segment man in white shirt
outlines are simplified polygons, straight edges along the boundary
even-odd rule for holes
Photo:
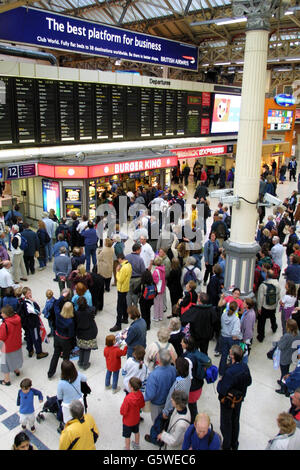
[[[150,244],[148,242],[147,244],[147,239],[145,236],[141,236],[140,239],[141,247],[141,251],[140,255],[142,258],[144,262],[146,269],[151,270],[153,261],[155,257],[155,254]]]
[[[271,249],[271,255],[274,262],[276,264],[282,269],[282,257],[284,252],[284,248],[283,245],[280,244],[280,240],[278,236],[273,236],[272,241],[274,246]]]
[[[21,235],[19,232],[19,225],[13,225],[11,229],[12,237],[11,245],[12,259],[12,274],[14,282],[18,284],[20,280],[27,281],[27,273],[24,261],[24,252],[21,248]]]
[[[47,232],[50,238],[50,241],[45,245],[46,255],[46,261],[52,262],[53,249],[52,240],[55,236],[55,224],[53,220],[49,218],[48,213],[43,211],[42,216],[42,220],[45,224]]]
[[[9,270],[11,267],[11,262],[7,260],[5,261],[0,262],[0,288],[2,291],[8,287],[10,287],[17,288],[18,286],[19,285],[15,284]]]

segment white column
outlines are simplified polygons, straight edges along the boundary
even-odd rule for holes
[[[259,182],[261,163],[264,106],[265,96],[266,71],[268,44],[268,31],[264,30],[246,31],[246,39],[241,103],[240,124],[237,145],[237,150],[235,172],[234,194],[251,202],[257,202],[259,191]],[[249,204],[241,198],[239,210],[233,206],[232,224],[231,228],[230,241],[241,244],[254,244],[257,219],[257,206],[254,204]]]

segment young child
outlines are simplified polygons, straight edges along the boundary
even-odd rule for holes
[[[127,346],[122,350],[116,343],[116,339],[115,335],[108,335],[105,342],[106,346],[104,349],[104,356],[106,360],[106,365],[107,369],[105,381],[105,387],[108,391],[108,389],[112,388],[112,393],[117,393],[120,389],[117,384],[118,384],[119,373],[121,368],[121,357],[127,355]],[[111,374],[113,376],[112,383],[112,387],[110,383],[111,379]]]
[[[44,308],[42,312],[44,315],[44,316],[48,321],[49,326],[50,330],[50,334],[48,334],[48,338],[50,336],[54,336],[54,328],[51,317],[51,311],[53,307],[54,303],[56,299],[55,299],[53,291],[51,289],[47,289],[46,293],[46,297],[47,299]]]
[[[184,297],[181,299],[179,299],[178,303],[180,310],[181,315],[186,311],[193,305],[197,304],[198,295],[197,294],[196,289],[197,285],[196,282],[191,280],[186,285],[184,293]]]
[[[20,389],[18,393],[17,400],[17,404],[20,408],[19,412],[20,414],[20,423],[24,431],[28,422],[31,432],[35,432],[35,427],[34,400],[34,396],[38,396],[40,404],[43,402],[43,395],[39,390],[32,388],[32,382],[30,379],[26,378],[21,381],[20,385]]]
[[[139,430],[140,416],[140,409],[144,407],[145,403],[143,395],[140,389],[142,385],[141,380],[133,376],[129,381],[129,385],[130,393],[126,395],[120,409],[120,413],[123,417],[123,434],[122,434],[125,439],[125,449],[130,451],[130,437],[133,432],[135,436],[135,439],[132,444],[134,450],[139,450],[140,448],[139,442],[140,438]]]
[[[138,345],[134,347],[134,348],[132,357],[128,358],[122,369],[123,382],[124,390],[126,394],[130,393],[129,384],[130,379],[133,377],[139,378],[142,383],[141,391],[144,392],[148,373],[148,368],[144,363],[145,349],[142,345]]]
[[[191,225],[193,231],[196,230],[196,225],[198,218],[198,213],[196,204],[192,204],[192,210],[190,219]]]

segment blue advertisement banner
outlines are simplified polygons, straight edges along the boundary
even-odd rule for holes
[[[198,47],[191,45],[153,36],[68,16],[63,15],[40,9],[24,7],[19,7],[0,14],[0,40],[37,46],[47,48],[92,55],[113,57],[126,60],[180,68],[192,71],[198,71]]]

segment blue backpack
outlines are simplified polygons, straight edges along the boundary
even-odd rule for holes
[[[217,380],[218,376],[218,367],[214,365],[212,365],[206,370],[206,374],[205,379],[208,384],[213,383]]]
[[[20,246],[21,250],[25,251],[28,247],[28,242],[26,238],[20,233],[19,236],[20,234]]]
[[[186,267],[186,271],[187,270],[184,276],[183,282],[185,286],[189,281],[193,281],[197,283],[197,278],[195,272],[194,273],[195,268],[196,267],[194,267],[190,269]]]

